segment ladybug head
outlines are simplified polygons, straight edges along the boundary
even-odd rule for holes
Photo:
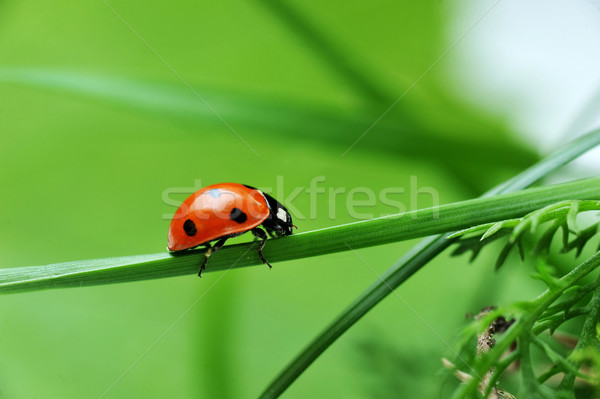
[[[284,236],[291,235],[294,227],[291,216],[284,206],[268,194],[261,192],[266,199],[270,210],[270,213],[268,217],[263,223],[264,228],[271,233],[273,233],[277,236]]]

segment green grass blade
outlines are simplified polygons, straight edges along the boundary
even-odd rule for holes
[[[478,224],[521,216],[552,203],[567,199],[591,199],[600,198],[600,178],[592,178],[552,186],[548,186],[492,197],[471,200],[327,228],[271,240],[264,249],[265,257],[272,263],[282,261],[326,254],[348,250],[348,246],[354,249],[411,239],[451,231]],[[0,269],[0,293],[59,287],[94,285],[197,273],[203,250],[198,250],[182,255],[173,256],[168,253],[64,263],[51,265]],[[250,247],[256,243],[247,243],[223,247],[210,261],[207,272],[260,264],[258,256]]]
[[[358,320],[383,299],[391,293],[389,287],[396,288],[455,241],[448,238],[443,234],[424,239],[385,272],[382,278],[376,281],[368,288],[301,352],[273,381],[262,394],[261,398],[276,398],[289,387],[308,366]],[[600,129],[592,131],[569,144],[513,178],[485,193],[483,197],[519,190],[529,186],[589,150],[600,144]]]
[[[209,127],[222,127],[222,122],[186,87],[179,84],[118,77],[59,69],[26,67],[0,67],[0,83],[32,88],[97,102],[109,107],[117,107],[137,112],[147,117],[165,120],[201,131]],[[350,109],[329,109],[306,104],[291,103],[277,99],[270,99],[198,87],[193,87],[219,114],[222,118],[233,126],[241,126],[267,135],[271,132],[288,135],[322,143],[326,140],[331,144],[347,143],[349,133],[359,134],[367,130],[380,115],[366,108]],[[392,121],[382,120],[377,125],[378,134],[370,135],[369,140],[361,144],[402,156],[429,159],[458,174],[476,164],[491,165],[495,168],[523,168],[538,159],[530,150],[506,141],[487,141],[461,135],[448,137],[429,130],[421,126],[409,126]],[[310,120],[310,128],[305,127]],[[467,176],[460,179],[468,181]]]

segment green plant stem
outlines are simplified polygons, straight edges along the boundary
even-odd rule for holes
[[[533,329],[533,334],[536,335],[540,334],[543,331],[548,330],[552,331],[556,328],[561,325],[566,321],[587,314],[589,309],[585,308],[578,308],[572,310],[566,311],[559,314],[554,315],[542,321],[537,323]]]
[[[566,199],[583,199],[600,198],[600,178],[593,178],[491,197],[471,200],[338,226],[271,240],[264,250],[265,257],[274,263],[280,261],[320,255],[383,244],[451,231],[478,224],[521,216],[552,203]],[[65,263],[53,265],[0,269],[0,293],[61,287],[94,285],[197,273],[204,250],[197,250],[181,255],[173,256],[168,253]],[[250,250],[254,242],[223,247],[210,261],[207,272],[260,264],[260,259],[255,251]],[[386,285],[382,290],[389,290]]]
[[[519,394],[519,397],[534,398],[537,390],[536,380],[531,361],[531,344],[530,337],[528,334],[524,334],[517,338],[517,345],[520,349],[521,359],[520,365],[522,378],[522,383],[521,390]]]
[[[311,363],[326,350],[329,346],[372,308],[391,293],[390,286],[393,290],[405,281],[422,267],[454,242],[454,240],[448,239],[446,233],[437,236],[427,237],[421,241],[385,272],[383,276],[372,284],[329,325],[302,350],[300,354],[291,361],[270,384],[262,394],[260,398],[275,398],[285,391]],[[574,159],[600,143],[600,129],[591,132],[579,138],[511,179],[487,192],[484,197],[502,193],[520,190],[533,184],[543,177]]]
[[[542,384],[550,378],[555,375],[562,372],[561,368],[555,365],[539,376],[537,379],[538,384]]]
[[[544,323],[548,317],[553,316],[560,312],[564,312],[569,314],[572,312],[570,309],[583,298],[596,289],[600,285],[600,281],[596,281],[577,288],[576,292],[574,292],[570,298],[564,300],[559,303],[548,308],[541,316],[540,323]]]
[[[484,393],[484,397],[487,398],[490,393],[496,386],[496,384],[500,377],[509,366],[516,360],[520,357],[520,347],[517,347],[516,350],[509,354],[498,362],[488,382],[488,384]]]
[[[289,2],[278,0],[269,0],[261,3],[264,7],[274,13],[276,19],[283,22],[285,27],[293,33],[295,37],[301,39],[318,55],[317,60],[326,61],[326,65],[335,71],[335,75],[344,78],[349,86],[354,88],[358,95],[365,97],[375,103],[390,103],[395,100],[381,82],[376,80],[381,74],[373,71],[373,67],[369,65],[364,57],[357,57],[353,50],[345,51],[339,43],[335,43],[329,36],[330,29],[319,29],[318,25],[302,14],[297,6],[292,6]],[[360,64],[356,64],[356,60],[361,60]],[[407,117],[412,116],[404,112]]]
[[[577,369],[580,366],[583,359],[574,357],[581,354],[579,352],[586,349],[593,350],[600,354],[600,342],[597,335],[597,326],[600,321],[600,285],[595,290],[591,300],[587,306],[589,312],[586,317],[577,343],[573,351],[568,360],[572,362]],[[557,390],[564,395],[573,393],[576,374],[571,372],[565,374]],[[596,281],[600,283],[600,276]]]

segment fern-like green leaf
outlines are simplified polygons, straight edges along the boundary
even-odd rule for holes
[[[473,262],[477,257],[483,248],[490,243],[508,234],[511,231],[507,229],[499,233],[485,239],[481,239],[477,236],[465,238],[460,239],[455,249],[451,252],[451,256],[458,256],[468,252],[472,252],[468,262]]]
[[[574,256],[579,257],[584,247],[589,241],[593,237],[597,234],[600,223],[596,223],[578,232],[577,236],[570,242],[567,245],[563,250],[563,252],[568,252],[576,248],[576,255]]]
[[[496,224],[497,223],[491,222],[493,223],[487,223],[471,227],[457,231],[447,236],[449,237],[446,238],[451,239],[456,238],[474,233],[481,232],[479,231],[484,231],[492,226]]]
[[[567,222],[570,229],[572,231],[576,234],[577,234],[578,230],[577,223],[576,219],[579,212],[579,201],[572,201],[572,203],[570,207],[569,208],[567,216]]]
[[[509,241],[513,243],[518,241],[526,231],[527,229],[531,227],[532,223],[530,218],[522,218],[520,223],[514,228],[509,238]]]
[[[582,231],[577,228],[576,221],[578,213],[593,210],[600,210],[599,200],[565,200],[543,207],[520,218],[508,219],[494,223],[487,223],[465,229],[451,235],[451,237],[460,237],[483,232],[479,244],[471,237],[458,240],[458,247],[451,255],[459,255],[468,251],[473,251],[471,261],[473,261],[481,251],[484,245],[492,241],[490,238],[498,238],[503,235],[509,234],[509,238],[499,255],[496,262],[495,269],[499,269],[505,262],[513,247],[517,247],[520,257],[524,261],[526,250],[525,233],[535,233],[541,224],[552,221],[551,225],[543,232],[534,245],[533,253],[538,255],[544,252],[548,253],[553,239],[558,229],[562,229],[562,235],[563,253],[576,248],[578,257],[584,246],[598,231],[597,227],[589,227]],[[575,240],[570,241],[571,234],[576,236]]]
[[[511,220],[506,220],[498,222],[494,224],[482,235],[481,239],[482,241],[491,236],[499,231],[503,228],[510,228],[516,226],[520,221],[520,219],[509,219]]]
[[[504,264],[510,252],[515,245],[515,241],[510,241],[509,239],[501,251],[496,261],[495,268],[496,271]]]
[[[531,275],[532,278],[540,280],[544,282],[548,287],[549,291],[557,291],[565,288],[564,284],[558,278],[554,277],[551,268],[551,266],[542,259],[538,257],[536,268],[538,272]]]
[[[588,375],[581,373],[575,365],[571,363],[568,359],[556,351],[548,344],[538,337],[532,337],[532,342],[542,349],[548,358],[558,367],[564,372],[569,372],[583,379],[588,380],[591,378]]]
[[[538,255],[544,252],[547,253],[549,252],[551,243],[555,235],[559,228],[563,225],[564,221],[564,217],[559,217],[545,230],[539,239],[533,251],[534,254]]]

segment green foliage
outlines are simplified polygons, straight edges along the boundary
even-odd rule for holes
[[[576,258],[597,231],[600,221],[595,221],[585,229],[578,229],[576,218],[579,213],[600,210],[600,201],[562,201],[542,208],[520,218],[479,225],[454,233],[453,238],[459,237],[457,255],[471,249],[476,254],[493,238],[507,237],[505,246],[501,251],[496,265],[496,269],[505,262],[508,250],[516,244],[525,252],[534,255],[536,271],[531,278],[543,281],[547,287],[546,291],[531,301],[502,305],[487,317],[474,322],[464,330],[462,340],[463,356],[472,358],[467,363],[472,372],[470,380],[456,391],[453,398],[468,398],[474,395],[485,373],[492,372],[492,378],[482,390],[485,397],[493,390],[508,366],[518,360],[522,383],[517,396],[531,398],[574,398],[574,387],[575,377],[583,380],[599,394],[600,390],[599,368],[600,344],[597,331],[600,320],[600,275],[594,280],[585,279],[588,275],[595,274],[600,266],[600,251],[562,276],[557,275],[557,268],[553,267],[548,257],[552,240],[559,228],[563,231],[561,242],[563,253],[576,248]],[[500,316],[514,319],[515,323],[497,339],[494,349],[477,360],[468,348],[493,319]],[[561,335],[560,331],[567,322],[583,318],[576,346],[569,349],[564,347],[556,348],[558,342],[551,339]],[[534,360],[531,354],[536,346],[545,357],[545,361]],[[548,386],[548,378],[558,374],[562,375],[560,384]],[[515,341],[518,346],[510,356],[510,362],[502,357]]]
[[[478,225],[451,234],[449,238],[461,237],[475,233],[483,232],[480,237],[474,236],[462,238],[454,252],[455,256],[469,251],[473,252],[471,259],[473,261],[485,245],[498,238],[508,235],[508,240],[501,251],[496,263],[496,269],[501,268],[512,248],[517,245],[522,259],[524,255],[524,233],[536,231],[541,223],[553,222],[542,231],[541,236],[536,240],[537,244],[532,252],[537,255],[549,252],[551,243],[558,229],[562,229],[562,252],[568,252],[576,248],[576,256],[580,255],[585,245],[598,232],[599,222],[594,223],[582,230],[577,228],[576,217],[578,213],[589,211],[600,211],[600,201],[590,200],[584,201],[568,200],[546,206],[523,217],[504,220],[497,222]],[[569,238],[570,232],[575,237]]]

